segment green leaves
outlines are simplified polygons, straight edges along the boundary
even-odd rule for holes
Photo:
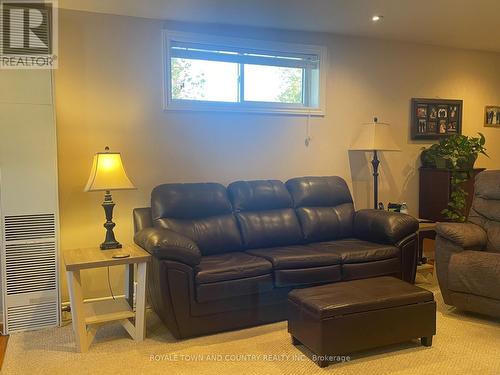
[[[452,191],[450,195],[450,200],[448,203],[448,207],[440,212],[446,216],[449,220],[457,222],[465,222],[466,220],[465,211],[467,202],[467,198],[468,194],[463,188],[463,184],[470,179],[470,174],[464,172],[460,170],[455,170],[457,171],[452,171],[451,179],[451,183]]]
[[[427,167],[443,169],[460,170],[467,172],[471,171],[478,156],[478,154],[482,154],[488,157],[485,146],[486,140],[482,133],[478,133],[480,137],[470,137],[462,135],[454,135],[441,139],[439,143],[433,145],[428,148],[423,150],[421,156],[422,166]]]

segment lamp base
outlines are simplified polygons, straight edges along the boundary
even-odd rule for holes
[[[119,242],[115,241],[116,242],[104,242],[100,245],[100,249],[103,250],[118,249],[122,248],[122,246]]]
[[[106,191],[104,201],[102,205],[105,211],[106,221],[103,226],[106,228],[106,232],[105,241],[100,245],[100,249],[103,250],[118,249],[123,247],[115,238],[113,230],[116,224],[112,220],[112,215],[113,209],[115,205],[113,201],[111,196],[110,191]]]
[[[374,191],[374,209],[379,209],[378,204],[378,177],[379,175],[378,170],[380,162],[378,158],[378,154],[376,149],[373,152],[373,158],[371,162],[372,163],[373,171],[373,175],[374,183],[373,181]]]

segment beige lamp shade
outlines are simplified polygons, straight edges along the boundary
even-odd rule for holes
[[[386,123],[378,122],[376,117],[373,122],[362,125],[361,130],[359,134],[349,149],[355,151],[401,151],[398,145],[394,142],[390,125]]]
[[[92,169],[86,186],[85,187],[84,191],[88,192],[93,191],[120,190],[135,189],[135,187],[127,176],[122,162],[120,153],[104,152],[100,152],[95,154],[93,161]],[[106,150],[110,150],[107,147]]]

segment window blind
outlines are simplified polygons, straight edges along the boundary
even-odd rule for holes
[[[315,54],[304,54],[254,49],[231,46],[216,45],[187,42],[170,41],[170,56],[173,58],[179,58],[203,60],[229,62],[244,64],[250,64],[309,69],[319,69],[319,56]]]

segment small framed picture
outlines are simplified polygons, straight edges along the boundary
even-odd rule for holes
[[[447,132],[447,121],[445,119],[441,119],[440,121],[439,119],[439,134],[446,134]]]
[[[427,131],[427,123],[426,119],[419,119],[418,122],[418,132],[421,133],[426,133]]]
[[[417,108],[417,117],[422,118],[426,118],[427,116],[427,106],[420,106],[418,107]]]
[[[450,106],[449,109],[449,116],[450,120],[452,120],[456,119],[458,110],[457,106]]]
[[[435,134],[437,131],[437,123],[434,121],[429,121],[427,127],[427,132],[433,134]]]
[[[431,120],[437,119],[437,107],[435,106],[430,106],[429,115],[429,119],[433,119]]]
[[[456,130],[457,126],[456,121],[452,121],[448,123],[447,130],[448,133],[456,133]]]
[[[463,100],[441,99],[433,99],[413,98],[411,101],[411,138],[414,140],[429,140],[438,139],[455,134],[461,134]],[[500,105],[494,110],[494,114],[485,114],[485,119],[491,121],[497,121],[500,128]],[[497,125],[488,125],[492,127]]]
[[[444,106],[442,105],[438,107],[438,118],[442,119],[443,118],[447,118],[448,116],[448,106]]]
[[[500,106],[486,106],[485,109],[485,125],[483,126],[490,127],[496,127],[500,128]]]

